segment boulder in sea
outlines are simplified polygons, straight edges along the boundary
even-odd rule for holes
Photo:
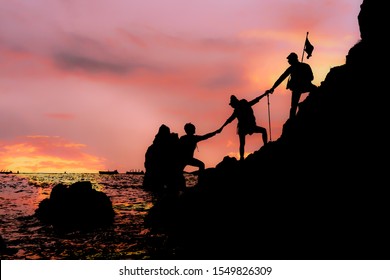
[[[111,225],[113,222],[115,213],[112,206],[112,202],[106,194],[93,189],[90,181],[80,181],[68,186],[61,184],[54,186],[49,198],[42,200],[35,212],[35,214],[41,222],[52,225],[55,229],[63,231],[78,230],[88,230]]]

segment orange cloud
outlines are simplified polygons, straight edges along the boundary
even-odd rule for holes
[[[86,144],[74,143],[62,138],[58,137],[39,135],[30,135],[16,140],[0,143],[0,169],[24,172],[66,172],[75,173],[90,172],[94,173],[99,170],[106,169],[103,163],[104,159],[98,157],[87,153],[82,150],[86,148]]]

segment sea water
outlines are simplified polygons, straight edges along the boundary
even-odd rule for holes
[[[10,255],[2,255],[0,259],[43,259],[47,260],[58,259],[150,259],[151,254],[156,253],[165,242],[166,237],[160,234],[152,234],[144,223],[144,219],[150,209],[154,204],[154,195],[142,188],[143,174],[126,174],[104,175],[93,173],[27,173],[25,174],[0,174],[0,234],[6,242],[7,246],[14,249],[15,253]],[[78,181],[90,181],[94,189],[105,193],[111,200],[115,213],[114,223],[111,227],[99,229],[89,232],[83,232],[77,231],[59,234],[49,225],[42,224],[34,215],[35,211],[42,200],[49,197],[53,187],[60,183],[68,185]],[[195,175],[185,174],[187,187],[194,187],[197,179]]]

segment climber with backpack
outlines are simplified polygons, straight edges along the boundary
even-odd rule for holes
[[[302,93],[311,92],[316,89],[317,89],[317,85],[312,84],[312,81],[314,78],[312,70],[309,64],[299,61],[297,53],[291,52],[287,57],[288,62],[290,65],[281,75],[270,89],[265,92],[268,93],[273,93],[277,86],[281,83],[288,77],[289,77],[286,88],[291,90],[292,94],[291,100],[290,115],[289,114],[290,119],[295,117],[298,106]]]
[[[251,135],[254,133],[261,133],[264,146],[268,141],[267,130],[263,127],[257,125],[255,117],[252,106],[260,101],[260,99],[269,94],[267,92],[263,94],[250,101],[243,99],[239,100],[235,95],[231,95],[229,104],[234,110],[231,116],[225,122],[220,129],[222,130],[226,125],[230,123],[237,118],[237,133],[239,136],[239,147],[240,161],[244,160],[245,141],[246,135]]]

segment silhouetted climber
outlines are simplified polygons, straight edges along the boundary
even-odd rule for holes
[[[301,95],[303,93],[310,92],[318,87],[311,82],[314,78],[312,70],[309,64],[298,61],[298,55],[292,51],[287,57],[288,62],[290,65],[275,82],[271,89],[270,89],[265,92],[269,93],[273,93],[277,86],[282,82],[288,77],[289,77],[286,88],[292,90],[291,105],[289,118],[291,119],[295,117]]]
[[[240,160],[244,160],[245,139],[247,134],[251,135],[254,133],[261,133],[264,146],[268,141],[267,132],[266,128],[257,125],[252,106],[260,101],[260,99],[267,95],[269,93],[267,92],[263,94],[250,101],[249,102],[245,99],[238,100],[235,95],[231,95],[229,104],[234,110],[233,114],[229,117],[220,129],[222,130],[226,125],[230,123],[237,118],[237,133],[239,136],[240,147],[239,145]]]
[[[149,146],[145,154],[145,172],[143,186],[147,189],[160,192],[165,191],[175,192],[185,187],[184,177],[183,177],[179,159],[179,138],[177,133],[171,133],[169,127],[162,123],[153,141],[153,144]]]
[[[180,137],[179,141],[180,151],[180,155],[183,161],[183,169],[188,165],[198,167],[198,171],[203,171],[205,168],[205,164],[201,160],[194,158],[194,152],[197,146],[198,142],[208,139],[214,136],[222,131],[222,128],[210,133],[203,135],[196,135],[196,126],[191,123],[186,123],[184,127],[186,134]]]

